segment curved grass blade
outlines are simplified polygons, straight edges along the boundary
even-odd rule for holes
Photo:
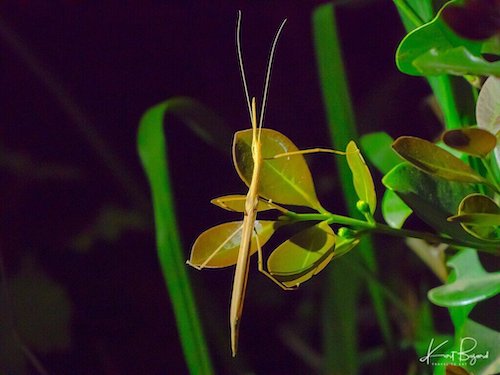
[[[237,263],[238,253],[240,248],[242,232],[242,227],[243,221],[235,221],[221,224],[208,229],[198,236],[192,248],[191,255],[188,263],[194,267],[209,268],[220,268],[234,265]],[[252,255],[258,250],[257,243],[263,246],[270,238],[276,229],[275,221],[268,221],[256,220],[254,224],[254,231],[250,248],[250,255]],[[255,238],[258,237],[258,242]]]
[[[166,114],[174,114],[182,119],[201,134],[205,134],[208,141],[215,143],[217,139],[207,138],[210,132],[206,131],[207,120],[217,118],[213,113],[200,104],[192,100],[184,98],[173,98],[151,108],[141,117],[137,139],[139,155],[149,181],[152,195],[155,220],[158,255],[163,274],[173,307],[175,317],[184,354],[190,374],[210,374],[214,373],[199,319],[195,302],[186,269],[183,252],[176,223],[172,190],[168,172],[167,145],[163,128],[163,121]],[[210,123],[223,133],[214,132],[214,134],[225,134],[219,122],[215,121]]]
[[[261,138],[263,157],[260,182],[258,191],[260,196],[278,203],[311,207],[318,210],[323,210],[317,198],[311,173],[303,156],[297,155],[273,159],[274,155],[299,151],[293,142],[281,133],[271,129],[261,129]],[[235,132],[233,144],[233,161],[238,174],[248,187],[250,186],[253,170],[253,161],[251,148],[252,142],[252,129]]]

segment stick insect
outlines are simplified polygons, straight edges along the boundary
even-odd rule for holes
[[[251,150],[254,167],[253,168],[251,183],[245,201],[245,209],[242,230],[240,247],[237,260],[232,293],[230,311],[231,345],[232,355],[235,356],[237,352],[237,347],[239,330],[248,278],[250,257],[250,249],[257,212],[257,207],[259,203],[259,187],[262,164],[263,160],[262,155],[261,132],[269,87],[270,77],[275,48],[280,34],[287,20],[283,20],[277,31],[272,44],[265,79],[261,111],[258,126],[257,123],[257,117],[256,100],[254,96],[250,102],[250,98],[243,63],[241,47],[241,11],[239,11],[238,16],[236,37],[238,60],[252,127],[252,145]],[[261,259],[259,248],[259,261]],[[259,237],[255,237],[257,242]],[[256,247],[260,248],[259,243]]]
[[[243,63],[241,48],[241,12],[238,12],[236,35],[237,53],[239,66],[246,100],[251,122],[251,129],[243,130],[236,133],[233,145],[233,159],[236,153],[238,135],[251,133],[251,154],[252,168],[246,180],[237,166],[238,173],[249,187],[247,195],[236,197],[240,205],[236,211],[244,213],[243,221],[225,223],[210,229],[200,235],[193,246],[191,257],[187,263],[198,269],[209,267],[222,267],[236,264],[231,300],[230,311],[231,348],[233,357],[237,352],[238,336],[248,278],[250,258],[255,251],[258,255],[258,269],[283,289],[287,290],[296,288],[287,286],[267,271],[264,267],[261,246],[269,237],[262,233],[274,223],[257,220],[257,212],[264,209],[277,209],[286,214],[286,209],[276,205],[272,201],[260,198],[264,162],[290,156],[320,152],[346,154],[343,152],[320,148],[301,150],[294,148],[291,152],[277,153],[265,158],[263,156],[261,139],[272,139],[280,143],[284,136],[280,133],[270,129],[263,129],[264,115],[267,102],[272,64],[278,39],[285,24],[286,19],[280,24],[272,43],[265,77],[261,113],[257,115],[257,106],[255,97],[250,98]],[[226,248],[232,248],[231,257],[218,257],[227,250]],[[211,202],[227,209],[222,202],[213,202]],[[195,255],[199,251],[202,255]]]

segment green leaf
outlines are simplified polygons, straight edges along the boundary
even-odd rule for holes
[[[461,202],[458,209],[458,214],[448,218],[449,221],[455,222],[459,222],[466,231],[477,238],[491,240],[500,240],[500,208],[496,203],[496,202],[487,196],[480,194],[472,194],[465,197]]]
[[[448,234],[452,238],[463,243],[465,246],[478,247],[482,249],[495,249],[491,244],[480,240],[472,236],[463,230],[460,224],[448,221],[447,218],[456,212],[463,197],[476,192],[472,185],[455,182],[446,180],[432,176],[406,163],[402,163],[396,167],[383,178],[382,182],[389,189],[393,190],[414,212],[418,216],[424,221],[433,227],[436,231]]]
[[[227,195],[216,198],[212,199],[210,202],[215,205],[229,211],[238,212],[242,213],[245,212],[246,195]],[[257,212],[265,211],[273,209],[277,209],[278,206],[260,198],[257,207]]]
[[[389,226],[400,229],[403,225],[407,218],[411,215],[413,211],[394,191],[387,189],[384,194],[382,199],[381,208],[382,214],[385,220]]]
[[[243,221],[236,221],[221,224],[213,227],[200,234],[193,245],[190,258],[188,262],[191,265],[196,267],[219,268],[235,265],[236,264],[240,247]],[[268,241],[276,229],[275,221],[268,221],[256,220],[254,226],[254,232],[252,238],[250,250],[250,254],[254,254],[258,250],[256,238],[258,236],[259,243],[262,247]]]
[[[179,117],[200,134],[205,134],[208,138],[212,133],[224,139],[224,132],[219,124],[210,120],[216,117],[212,112],[197,102],[184,98],[173,98],[151,108],[141,117],[137,139],[139,155],[149,181],[152,194],[156,231],[157,249],[162,271],[173,307],[174,313],[185,358],[190,372],[196,374],[213,374],[213,371],[192,291],[185,266],[185,256],[180,241],[176,220],[172,190],[168,171],[167,152],[167,146],[163,127],[164,115],[173,114]],[[216,124],[210,126],[213,132],[207,131],[207,124]],[[207,139],[216,142],[214,138]]]
[[[477,75],[500,75],[500,62],[489,62],[483,58],[472,53],[465,46],[460,46],[445,50],[441,50],[434,48],[415,58],[412,63],[414,67],[418,70],[421,75],[434,75],[449,74],[462,76],[474,74]]]
[[[415,75],[425,75],[428,73],[419,69],[423,68],[416,65],[416,61],[420,58],[425,64],[425,59],[431,59],[433,55],[439,54],[440,56],[457,47],[461,47],[466,48],[468,53],[485,62],[481,57],[482,42],[473,41],[459,37],[446,25],[441,16],[443,9],[448,6],[459,3],[457,1],[448,1],[434,18],[429,22],[416,28],[407,35],[400,44],[396,52],[396,63],[399,69],[406,74]],[[463,74],[452,69],[444,72],[450,74]],[[438,74],[432,72],[429,74]]]
[[[473,183],[485,183],[485,180],[479,175],[467,164],[447,151],[426,140],[420,138],[407,136],[397,138],[393,145],[394,150],[402,157],[416,167],[425,172],[448,180]]]
[[[496,147],[497,141],[496,137],[488,131],[478,128],[466,128],[462,129],[457,129],[446,131],[442,137],[444,143],[450,147],[473,156],[484,157],[487,155]]]
[[[447,264],[455,270],[455,274],[451,279],[448,284],[432,289],[428,292],[428,298],[435,304],[440,306],[449,307],[463,306],[470,305],[497,295],[500,291],[500,272],[488,273],[483,268],[475,251],[470,250],[461,252],[450,260]]]
[[[363,150],[363,153],[366,157],[382,174],[386,174],[394,167],[402,161],[400,159],[392,148],[393,138],[384,132],[375,132],[364,135],[359,139]]]
[[[318,210],[322,208],[317,198],[311,174],[304,157],[300,155],[286,156],[274,159],[275,155],[299,150],[284,134],[271,129],[261,129],[262,154],[263,158],[258,191],[260,196],[278,203],[311,207]],[[238,174],[248,187],[250,186],[254,164],[251,148],[252,142],[252,129],[235,132],[233,146],[233,161]]]
[[[267,263],[267,267],[270,273],[289,287],[297,286],[321,271],[329,262],[333,257],[333,252],[335,245],[336,237],[331,228],[326,222],[321,222],[296,234],[276,248],[269,257]]]
[[[371,214],[374,214],[377,201],[374,184],[371,174],[357,146],[354,141],[350,141],[347,146],[346,153],[347,162],[352,173],[353,179],[353,184],[356,192],[360,200],[369,204]]]

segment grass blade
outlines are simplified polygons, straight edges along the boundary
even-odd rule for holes
[[[317,8],[313,15],[314,40],[320,81],[327,118],[334,149],[345,149],[348,142],[358,137],[341,52],[340,44],[336,29],[335,10],[331,3]],[[357,308],[357,297],[339,300],[336,295],[331,298],[327,298],[328,304],[325,308],[332,308],[329,312],[325,313],[325,327],[326,372],[330,373],[334,372],[355,374],[358,370],[357,353],[357,343],[355,339],[357,332],[357,326],[355,312]],[[343,286],[343,294],[354,296],[358,294],[360,284],[359,277],[345,269],[346,265],[340,262],[331,270],[330,285],[331,292],[341,293],[338,289],[339,285]],[[345,199],[350,215],[355,216],[359,214],[355,208],[358,198],[352,186],[352,179],[350,170],[345,160],[336,159]],[[370,293],[380,327],[386,341],[390,344],[392,336],[388,317],[380,289],[376,285],[368,284]],[[376,264],[372,242],[370,237],[365,237],[358,247],[364,262],[372,272],[376,272]],[[342,322],[344,332],[339,336],[327,330],[333,329],[331,321]]]
[[[138,151],[150,184],[152,195],[156,229],[158,254],[162,270],[173,308],[184,354],[190,374],[214,374],[202,329],[186,269],[185,256],[181,245],[179,233],[177,228],[172,189],[168,172],[167,145],[163,125],[163,121],[166,114],[174,114],[197,129],[204,129],[195,125],[206,123],[207,118],[214,118],[213,114],[199,104],[189,99],[175,98],[161,103],[149,109],[141,119],[138,132]]]

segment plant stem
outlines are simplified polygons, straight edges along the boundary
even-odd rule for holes
[[[444,243],[456,246],[462,246],[478,247],[477,243],[469,243],[465,241],[456,241],[455,239],[431,233],[405,229],[393,228],[387,225],[375,222],[373,223],[341,215],[329,213],[330,212],[315,214],[302,214],[289,211],[285,216],[293,221],[326,221],[330,224],[337,224],[350,226],[364,233],[372,232],[376,233],[392,235],[393,236],[405,238],[409,237],[422,239],[432,243]],[[486,244],[480,249],[496,254],[497,245],[492,245]]]
[[[404,15],[414,24],[416,28],[424,24],[424,22],[407,3],[405,0],[393,0],[395,4]]]
[[[492,168],[487,158],[481,158],[480,160],[485,168],[490,181],[494,185],[497,192],[500,193],[500,185]]]

